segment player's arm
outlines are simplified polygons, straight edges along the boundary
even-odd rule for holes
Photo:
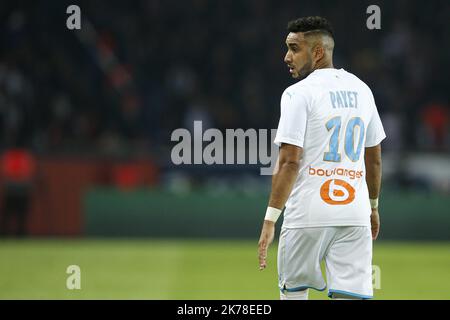
[[[378,211],[378,200],[380,192],[381,186],[382,168],[381,149],[381,145],[380,144],[365,149],[366,182],[368,187],[369,197],[371,201],[372,212],[371,217],[372,237],[375,241],[378,235],[380,227],[380,221]]]
[[[260,271],[266,267],[266,259],[268,247],[274,239],[275,229],[275,223],[280,215],[291,192],[297,177],[303,152],[303,147],[307,124],[310,93],[304,89],[300,88],[295,89],[289,88],[283,92],[280,103],[280,118],[277,132],[274,142],[280,147],[278,159],[274,174],[272,177],[272,188],[268,205],[265,216],[260,238],[258,243],[259,261]]]
[[[280,148],[278,163],[278,168],[272,178],[272,188],[269,200],[269,207],[276,208],[282,210],[291,192],[299,171],[301,156],[302,158],[303,149],[297,146],[283,143]]]
[[[264,269],[266,266],[267,249],[274,239],[275,227],[275,222],[284,207],[287,200],[291,192],[299,171],[301,158],[304,150],[298,146],[282,143],[280,149],[278,161],[272,180],[272,188],[270,196],[268,210],[263,225],[258,245],[259,249],[259,262],[260,270]]]

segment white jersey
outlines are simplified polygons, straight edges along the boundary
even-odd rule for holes
[[[282,142],[304,148],[298,176],[285,207],[283,227],[293,228],[333,226],[370,226],[370,215],[371,211],[368,190],[365,178],[364,148],[376,146],[386,137],[371,91],[366,84],[354,75],[342,69],[316,69],[309,76],[286,89],[281,97],[281,114],[278,129],[274,143],[280,146]]]

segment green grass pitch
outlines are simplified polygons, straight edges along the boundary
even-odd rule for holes
[[[0,240],[0,299],[208,299],[278,299],[276,264],[276,244],[272,245],[269,253],[268,268],[261,272],[258,268],[256,241],[180,240],[55,240]],[[450,299],[450,243],[415,243],[375,242],[373,263],[381,268],[381,289],[375,290],[375,299]],[[66,289],[67,269],[68,265],[78,265],[81,270],[81,290],[70,290]],[[310,299],[328,299],[325,292],[310,290]]]

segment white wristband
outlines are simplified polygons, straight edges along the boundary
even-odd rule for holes
[[[370,199],[370,204],[372,209],[377,209],[378,207],[378,198],[374,199]]]
[[[265,219],[264,220],[272,221],[272,222],[276,223],[282,211],[283,210],[271,207],[268,207],[266,211]]]

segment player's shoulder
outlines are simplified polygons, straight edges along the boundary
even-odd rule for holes
[[[348,77],[352,79],[353,83],[359,86],[359,87],[363,93],[365,98],[369,100],[366,100],[371,102],[372,103],[368,104],[376,108],[376,106],[374,96],[372,91],[370,87],[364,81],[354,74],[350,72],[344,70],[344,71]],[[373,108],[369,108],[369,110],[373,110]]]
[[[343,73],[347,76],[349,80],[360,86],[366,90],[370,93],[372,93],[372,92],[369,86],[361,79],[356,75],[350,72],[343,69],[341,69]]]
[[[296,99],[302,97],[304,98],[309,95],[309,84],[305,81],[307,78],[293,84],[289,86],[283,91],[282,98],[284,97],[288,97],[291,99]]]

